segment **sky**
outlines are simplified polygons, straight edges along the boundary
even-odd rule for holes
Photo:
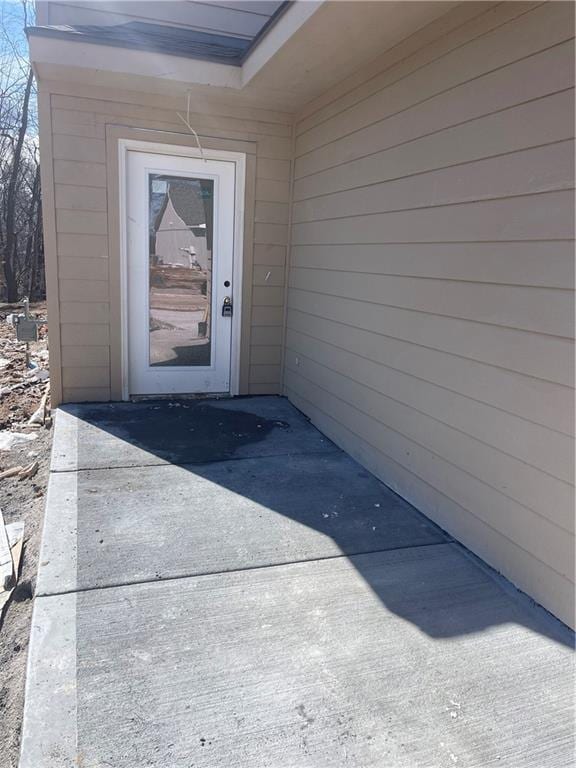
[[[25,79],[28,71],[28,46],[24,28],[26,21],[22,0],[0,0],[0,90],[3,94],[11,90],[14,83]],[[32,102],[31,119],[29,125],[29,135],[34,136],[36,132],[35,98]],[[27,24],[33,24],[33,5],[30,1],[27,5]]]
[[[3,33],[3,37],[9,37],[20,54],[25,55],[27,51],[27,46],[26,37],[24,33],[24,26],[25,20],[23,6],[21,0],[0,0],[0,23]],[[29,2],[27,11],[29,24],[33,23],[33,5]],[[4,40],[2,47],[4,50]]]

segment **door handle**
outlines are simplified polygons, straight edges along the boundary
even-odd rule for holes
[[[222,317],[232,317],[233,311],[232,301],[230,297],[226,296],[223,301],[222,310]]]

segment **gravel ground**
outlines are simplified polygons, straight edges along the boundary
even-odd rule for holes
[[[13,328],[4,322],[6,314],[13,308],[0,307],[0,358],[4,361],[0,368],[0,430],[34,432],[36,438],[30,442],[7,451],[0,451],[0,471],[20,465],[25,466],[37,459],[39,466],[35,475],[29,479],[8,478],[0,479],[0,505],[5,523],[24,521],[24,544],[17,586],[0,619],[0,768],[16,768],[18,763],[20,736],[24,698],[25,674],[32,610],[32,598],[35,586],[49,465],[52,430],[46,427],[34,429],[24,426],[27,420],[37,408],[46,385],[46,381],[36,382],[26,375],[25,346],[15,342]],[[31,345],[31,357],[39,362],[40,366],[46,368],[47,337],[44,330],[38,344]],[[32,308],[42,314],[44,307]],[[12,388],[22,382],[22,387]]]

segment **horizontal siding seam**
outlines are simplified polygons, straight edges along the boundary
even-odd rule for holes
[[[408,240],[376,241],[363,241],[357,245],[364,246],[397,245],[437,245],[502,244],[514,243],[518,244],[529,243],[547,243],[556,242],[573,243],[575,238],[532,238],[525,239],[517,239],[493,240],[495,239],[481,240],[476,239],[468,240],[418,240],[412,241]],[[299,242],[293,247],[342,246],[343,242],[329,242],[315,243]],[[344,243],[344,245],[356,245],[354,244]]]
[[[54,160],[55,163],[65,163],[70,164],[72,163],[80,165],[102,166],[105,167],[106,165],[106,161],[94,160],[80,160],[76,158],[71,158],[55,157]],[[62,184],[64,182],[56,181],[55,184],[58,185]],[[77,187],[81,185],[76,184]]]
[[[57,211],[62,211],[73,212],[78,214],[87,213],[106,213],[106,211],[101,208],[91,207],[64,208],[58,206],[54,206]],[[98,189],[104,189],[97,187],[87,187],[85,188]],[[77,234],[75,233],[66,233],[69,234]],[[75,185],[68,185],[71,186],[77,186]]]
[[[77,84],[68,82],[61,78],[57,80],[50,79],[51,93],[60,102],[54,104],[55,110],[85,112],[92,114],[108,114],[99,108],[95,110],[93,105],[88,105],[88,109],[83,109],[81,104],[77,106],[62,105],[62,101],[71,100],[83,102],[87,101],[100,102],[121,103],[129,107],[141,107],[158,111],[175,111],[181,107],[174,108],[165,105],[157,106],[154,100],[159,94],[130,90],[121,89],[121,100],[109,98],[109,92],[106,86],[95,86],[91,87],[92,94],[96,91],[106,95],[78,95],[76,88]],[[251,105],[244,107],[238,103],[228,104],[224,101],[210,101],[206,107],[206,113],[215,118],[221,117],[251,122],[253,110],[266,115],[266,123],[288,126],[292,125],[293,113],[275,109],[271,110],[265,107]],[[146,101],[148,96],[152,96],[152,104]],[[242,115],[238,114],[237,110],[241,111]]]
[[[105,128],[107,124],[128,127],[139,127],[144,129],[144,123],[149,123],[152,130],[161,130],[172,133],[181,133],[187,137],[191,134],[184,133],[182,123],[172,118],[173,111],[168,108],[151,108],[163,114],[155,115],[147,120],[145,116],[137,116],[126,113],[111,114],[104,111],[91,112],[83,109],[78,105],[77,109],[71,108],[54,107],[55,112],[75,112],[95,118],[90,122],[71,117],[66,120],[62,119],[55,126],[54,135],[62,138],[69,137],[90,141],[103,141],[105,137]],[[214,130],[221,132],[229,131],[235,138],[233,140],[254,144],[261,140],[286,140],[289,136],[274,132],[263,132],[238,126],[234,127],[223,124],[229,120],[234,120],[233,116],[215,116],[212,125],[204,127],[200,126],[199,135],[203,135],[205,131]],[[213,124],[220,119],[224,123],[220,126]],[[144,107],[143,102],[135,106]],[[254,125],[262,122],[255,120]],[[111,105],[118,102],[110,101]],[[76,99],[82,97],[67,97]],[[242,139],[241,136],[251,137]],[[281,125],[269,123],[269,125]]]
[[[295,177],[296,181],[312,177],[330,169],[341,167],[378,154],[417,142],[421,140],[474,122],[524,106],[547,98],[565,93],[572,93],[574,89],[571,87],[549,92],[545,95],[515,103],[511,105],[463,120],[423,134],[406,141],[402,141],[372,152],[352,158],[353,159],[327,166],[321,170]],[[302,154],[300,158],[313,153],[333,142],[331,141],[314,149]],[[376,122],[383,122],[389,118],[384,118],[384,120]],[[338,141],[341,139],[337,139],[333,141]]]
[[[145,128],[141,128],[130,123],[130,118],[126,118],[122,121],[107,122],[104,127],[136,130],[162,132],[180,136],[184,139],[190,139],[190,133],[179,131],[167,131],[164,129],[155,127],[154,120]],[[257,151],[256,147],[258,140],[239,137],[247,135],[241,131],[229,133],[238,133],[239,136],[222,135],[217,136],[201,131],[198,134],[199,138],[224,142],[227,141],[256,145],[254,149],[249,152],[247,148],[244,150],[247,154],[256,155]],[[221,133],[226,134],[225,129]],[[207,151],[210,151],[208,147]]]
[[[87,95],[75,95],[58,91],[58,85],[62,86],[66,80],[60,80],[56,82],[56,90],[52,91],[51,95],[57,98],[69,100],[77,103],[64,105],[57,103],[53,104],[53,109],[62,112],[79,112],[97,117],[118,119],[122,117],[121,113],[116,114],[107,112],[101,103],[120,104],[125,107],[127,112],[133,108],[138,109],[149,109],[154,111],[154,117],[164,114],[174,119],[172,124],[172,119],[163,121],[182,128],[182,123],[176,118],[176,112],[183,107],[176,106],[172,107],[164,105],[158,106],[140,101],[119,102],[118,99]],[[289,112],[285,121],[273,121],[269,119],[260,119],[252,117],[240,117],[225,111],[227,107],[222,107],[222,112],[214,112],[210,106],[206,112],[190,112],[190,118],[208,119],[214,122],[221,120],[227,120],[248,125],[268,125],[277,128],[281,126],[286,129],[290,129],[292,116]],[[257,131],[249,130],[237,124],[232,131],[236,133],[257,134]],[[279,133],[263,133],[257,135],[286,139],[290,138],[289,130],[284,136]],[[263,108],[253,107],[254,114],[269,111]],[[144,115],[138,117],[129,114],[126,119],[143,119]],[[84,102],[97,102],[94,105],[90,104],[84,105]],[[91,125],[88,123],[78,123],[84,126]],[[228,108],[234,110],[235,105]]]
[[[519,544],[504,533],[491,525],[469,509],[438,488],[427,481],[407,465],[402,464],[380,448],[378,448],[364,437],[338,421],[318,405],[312,402],[292,388],[286,385],[287,392],[292,392],[299,399],[307,403],[332,421],[336,422],[340,428],[353,435],[360,441],[385,458],[385,460],[402,468],[402,470],[415,477],[434,492],[448,500],[451,503],[462,509],[474,518],[498,535],[510,542],[516,547],[524,552],[530,557],[549,568],[558,576],[570,584],[574,583],[569,578],[545,561],[541,559],[535,554]],[[542,518],[556,528],[563,532],[566,530],[546,518]],[[331,395],[337,400],[348,405],[350,405],[335,395]],[[435,519],[426,513],[424,510],[420,510],[425,516],[433,520]],[[354,410],[358,410],[354,406],[350,406]],[[440,456],[441,461],[447,460]],[[457,467],[458,471],[463,471]]]
[[[538,284],[514,283],[507,281],[491,281],[483,279],[472,279],[441,277],[422,275],[400,272],[374,272],[354,269],[349,270],[335,267],[315,266],[299,266],[292,266],[292,270],[315,270],[325,272],[335,272],[347,274],[376,276],[381,277],[401,277],[412,280],[438,281],[452,283],[468,283],[474,285],[478,285],[510,287],[515,287],[523,289],[546,290],[556,290],[571,293],[575,292],[573,288],[563,288],[556,285]]]
[[[527,378],[552,384],[569,390],[573,389],[566,385],[558,382],[511,369],[493,363],[489,363],[483,360],[454,353],[442,349],[421,344],[387,334],[373,328],[369,329],[360,328],[360,330],[367,330],[380,336],[404,343],[430,350],[431,351],[438,351],[465,361],[472,361],[482,365],[486,365],[506,372],[524,376]],[[292,311],[296,311],[311,317],[316,317],[329,322],[334,322],[358,330],[359,327],[351,324],[340,321],[336,321],[322,315],[316,315],[312,313],[292,307]],[[304,293],[308,291],[293,288],[290,290],[299,290]],[[539,422],[532,422],[537,424]],[[456,319],[461,320],[461,318]]]
[[[287,327],[292,331],[313,340],[342,351],[352,354],[361,359],[382,366],[382,367],[412,378],[430,386],[439,388],[452,394],[454,394],[485,406],[490,407],[497,411],[522,420],[529,424],[542,428],[559,435],[571,438],[574,436],[538,422],[535,422],[523,416],[513,413],[491,403],[486,401],[480,400],[458,390],[454,390],[441,384],[431,381],[399,368],[381,362],[372,358],[367,357],[356,352],[351,352],[347,348],[338,346],[321,338],[292,327],[289,324]],[[468,361],[469,359],[447,352],[442,353]],[[297,350],[293,350],[298,356],[305,357],[307,356]],[[422,346],[411,342],[402,342],[415,347]],[[570,389],[564,385],[558,384],[556,386],[562,387],[566,389]],[[308,314],[298,310],[293,310],[291,311],[301,312],[301,314]],[[338,324],[347,325],[336,321],[332,321]],[[396,340],[396,337],[385,337]],[[486,363],[481,363],[481,364],[490,366],[490,364]],[[317,364],[322,365],[317,361],[312,361]],[[526,374],[516,374],[523,377]],[[378,332],[372,331],[370,333],[376,333]],[[431,349],[427,347],[422,347],[426,349]],[[526,376],[529,378],[536,378],[534,377]],[[383,336],[385,334],[377,334]],[[498,366],[491,366],[496,368]]]
[[[380,391],[360,380],[350,375],[329,367],[323,363],[315,360],[299,350],[287,346],[286,349],[291,351],[294,355],[309,361],[328,371],[351,381],[373,392],[379,396],[389,400],[424,416],[486,447],[491,450],[504,455],[528,467],[532,470],[539,472],[571,489],[575,486],[559,476],[553,475],[548,471],[521,458],[504,450],[496,445],[488,443],[483,440],[416,407],[412,405]],[[544,519],[548,520],[541,513],[524,503],[518,501],[515,497],[511,496],[459,466],[455,464],[426,446],[407,436],[399,432],[389,425],[382,422],[377,418],[359,408],[357,408],[367,415],[398,434],[402,434],[403,437],[414,442],[450,464],[473,477],[499,493],[533,512]],[[301,373],[291,368],[290,370],[316,386],[321,386]],[[370,362],[383,367],[389,367],[375,361]],[[510,415],[516,418],[523,418],[511,414]],[[431,386],[438,386],[431,383],[427,382]],[[566,530],[557,523],[553,523]],[[459,396],[467,397],[465,394]],[[339,398],[338,395],[332,395]]]
[[[560,144],[573,145],[573,139],[557,139],[557,140],[521,147],[517,149],[485,155],[457,162],[439,166],[421,171],[417,171],[399,176],[390,177],[380,180],[344,188],[329,192],[302,197],[294,200],[295,203],[305,202],[312,200],[331,197],[340,194],[368,188],[406,179],[429,175],[441,171],[456,168],[525,152],[544,148]],[[325,171],[335,167],[339,167],[373,155],[383,153],[396,147],[386,147],[385,149],[357,158],[353,160],[299,177],[298,181],[304,178],[310,178],[321,174]],[[407,141],[401,145],[412,143]],[[434,133],[441,133],[441,130]]]
[[[106,385],[69,385],[63,389],[70,391],[71,390],[107,390],[110,388]]]
[[[531,237],[524,240],[518,240],[516,237],[509,240],[480,240],[476,239],[472,240],[383,240],[357,243],[360,245],[467,245],[471,245],[479,243],[483,245],[491,244],[496,245],[502,243],[574,243],[574,237],[547,237],[543,238]],[[323,243],[296,243],[294,248],[317,248],[318,246],[335,245],[350,245],[350,243]],[[275,245],[275,243],[263,243],[263,245]],[[315,223],[306,221],[305,224]]]
[[[106,189],[105,185],[100,185],[94,184],[84,183],[80,186],[87,188],[94,189]],[[56,183],[60,186],[79,186],[77,182],[71,182],[59,181]],[[55,205],[55,210],[63,210],[58,208],[57,209]],[[77,213],[79,211],[75,210],[73,211]]]
[[[89,387],[72,385],[63,387],[63,394],[66,402],[108,402],[111,398],[110,389],[107,385],[99,386],[93,386]],[[82,397],[86,394],[86,399],[77,399]]]
[[[360,301],[364,304],[393,308],[408,312],[413,312],[417,314],[438,317],[442,317],[468,323],[472,323],[485,326],[512,330],[520,333],[572,342],[575,338],[556,334],[546,333],[529,329],[501,323],[491,323],[484,320],[478,320],[473,318],[428,311],[406,306],[372,301],[365,299],[361,300],[353,297],[316,290],[305,289],[294,286],[290,286],[291,290],[299,290],[305,293],[353,301]],[[555,289],[558,290],[567,290],[565,289]],[[534,290],[540,290],[538,287]]]
[[[60,213],[70,213],[79,216],[81,216],[86,213],[94,213],[99,215],[92,218],[96,219],[100,218],[105,219],[109,218],[105,209],[89,210],[75,208],[71,208],[59,206],[55,206],[55,210]],[[99,233],[87,233],[82,232],[78,233],[72,233],[75,234],[101,234]],[[103,236],[107,236],[107,233],[102,233]],[[70,185],[73,186],[78,186],[76,185]]]
[[[274,133],[259,132],[256,130],[244,131],[240,128],[230,129],[224,126],[220,128],[213,127],[207,130],[218,130],[225,134],[228,130],[232,135],[231,140],[249,143],[257,143],[258,138],[247,139],[239,138],[243,135],[279,139],[286,139],[286,136],[280,136]],[[100,126],[105,130],[106,125],[115,125],[127,127],[135,127],[128,125],[128,121],[141,121],[145,118],[138,118],[127,116],[123,118],[121,115],[116,116],[110,115],[113,120],[107,121],[97,122],[95,126],[89,126],[81,124],[77,124],[79,129]],[[105,141],[99,136],[89,136],[81,132],[77,133],[71,132],[74,128],[71,124],[67,130],[56,128],[53,133],[56,136],[71,137],[85,139],[89,141]],[[190,134],[182,132],[182,124],[178,122],[169,119],[160,121],[156,120],[150,122],[151,127],[160,122],[165,126],[170,126],[170,132],[179,133],[186,137]],[[199,133],[200,138],[224,138],[221,136],[211,136],[201,129]],[[67,159],[59,157],[55,159]],[[127,122],[118,122],[122,120]]]
[[[96,362],[97,363],[93,363],[89,362],[84,362],[80,365],[76,365],[72,366],[68,365],[63,365],[63,371],[68,370],[72,367],[85,369],[88,370],[105,367],[108,367],[108,365]],[[63,348],[65,351],[66,347]],[[107,386],[106,384],[102,386]],[[74,386],[76,385],[71,385]]]
[[[406,78],[412,76],[418,72],[427,68],[446,57],[463,48],[471,42],[478,40],[511,22],[515,22],[527,13],[545,4],[541,2],[517,16],[485,31],[471,37],[467,37],[462,43],[417,67],[399,78],[372,92],[368,96],[361,98],[345,109],[331,115],[325,119],[318,122],[309,128],[296,134],[297,139],[306,135],[309,131],[313,130],[349,110],[357,108],[359,104],[373,97]],[[361,86],[355,86],[326,104],[300,121],[309,120],[318,112],[348,96],[360,87],[365,85],[381,76],[387,71],[407,62],[420,48],[406,57],[377,72],[371,77],[362,82]],[[451,29],[448,34],[452,35],[487,14],[493,12],[495,6],[492,6],[475,17],[466,20],[461,24]],[[403,45],[412,37],[420,33],[423,29],[420,29],[400,42],[399,45]],[[436,44],[442,35],[425,44],[424,48],[428,48]]]
[[[383,211],[373,211],[355,214],[348,216],[337,216],[296,221],[292,221],[292,226],[305,225],[328,221],[342,221],[346,220],[350,221],[354,219],[372,216],[380,216],[392,213],[429,210],[444,209],[467,205],[480,205],[486,202],[495,202],[505,200],[522,199],[551,194],[555,194],[574,191],[574,183],[569,186],[563,186],[555,188],[508,195],[485,196],[480,198],[463,200],[446,203],[423,205],[413,207],[388,209]],[[532,242],[532,238],[528,238],[528,242]],[[377,182],[380,184],[388,182]],[[344,190],[341,192],[346,192],[350,190]],[[479,240],[476,242],[485,242]]]
[[[358,128],[343,134],[320,145],[321,147],[327,146],[372,126],[385,121],[408,110],[421,105],[438,97],[447,94],[456,89],[499,71],[529,59],[536,55],[542,54],[563,45],[574,37],[571,35],[554,44],[515,59],[493,69],[489,69],[476,76],[434,93],[399,110],[388,115],[384,118],[365,124]],[[314,148],[294,157],[296,161],[314,152],[318,148]],[[331,120],[349,110],[347,109],[330,118]]]

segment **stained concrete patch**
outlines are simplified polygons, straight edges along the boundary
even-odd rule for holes
[[[61,473],[52,476],[46,514],[46,528],[38,582],[38,594],[48,594],[71,590],[245,568],[442,542],[447,538],[437,527],[342,452],[324,454],[271,457],[188,466],[163,466]]]
[[[38,605],[51,605],[36,616],[43,626],[43,662],[30,681],[22,768],[69,768],[74,765],[122,768],[290,768],[465,766],[471,768],[499,765],[520,768],[569,765],[572,757],[572,654],[559,625],[523,608],[451,544],[99,590],[38,600]],[[66,649],[62,627],[70,625],[74,600],[77,664],[77,745],[61,742],[69,755],[31,751],[42,737],[30,738],[30,727],[44,717],[40,731],[50,741],[62,726],[62,713],[53,705],[57,682],[51,672]]]
[[[204,463],[234,458],[311,453],[325,453],[337,450],[333,444],[312,426],[304,416],[280,396],[214,400],[100,404],[65,406],[58,411],[56,432],[52,454],[52,471],[165,464]]]

